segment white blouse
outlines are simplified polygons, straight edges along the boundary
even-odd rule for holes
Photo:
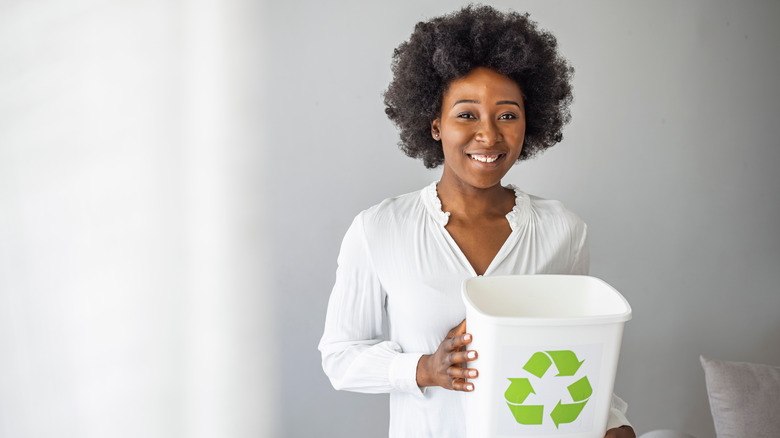
[[[323,368],[335,389],[369,393],[390,393],[390,437],[463,437],[465,433],[464,418],[464,393],[436,387],[418,388],[416,381],[417,363],[422,355],[434,353],[447,333],[465,318],[465,308],[460,295],[462,281],[477,274],[446,229],[449,213],[443,212],[434,182],[420,191],[388,199],[358,214],[344,237],[339,256],[335,283],[329,301],[324,333],[319,344]],[[512,232],[483,275],[540,274],[587,274],[589,267],[586,224],[560,202],[527,195],[510,184],[516,195],[516,205],[506,216]],[[614,396],[608,428],[629,424],[625,417],[626,403]]]

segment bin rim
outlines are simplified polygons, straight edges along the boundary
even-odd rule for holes
[[[479,316],[496,324],[505,325],[528,326],[559,326],[582,325],[594,325],[620,323],[626,322],[632,318],[632,308],[623,295],[605,281],[595,276],[585,275],[542,274],[521,275],[476,276],[467,278],[462,282],[461,293],[463,301]],[[626,308],[625,312],[603,315],[563,317],[525,317],[499,316],[487,314],[478,308],[466,291],[467,282],[480,278],[508,278],[510,277],[580,277],[593,279],[613,291]]]

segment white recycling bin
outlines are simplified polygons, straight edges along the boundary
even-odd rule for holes
[[[631,309],[624,297],[608,284],[596,277],[573,275],[519,275],[469,278],[463,282],[462,295],[466,307],[467,331],[474,339],[468,348],[478,351],[478,359],[468,364],[479,371],[479,377],[473,380],[475,390],[465,395],[467,436],[471,438],[502,437],[547,437],[559,435],[569,438],[603,438],[610,408],[624,325],[631,317]]]

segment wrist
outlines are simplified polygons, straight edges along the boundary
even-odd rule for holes
[[[421,388],[428,386],[430,386],[429,382],[428,363],[431,355],[427,355],[423,354],[420,358],[417,365],[416,373],[416,377],[417,385]]]

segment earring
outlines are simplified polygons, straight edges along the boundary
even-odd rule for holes
[[[438,139],[439,137],[439,133],[434,133],[433,135],[435,139]]]

